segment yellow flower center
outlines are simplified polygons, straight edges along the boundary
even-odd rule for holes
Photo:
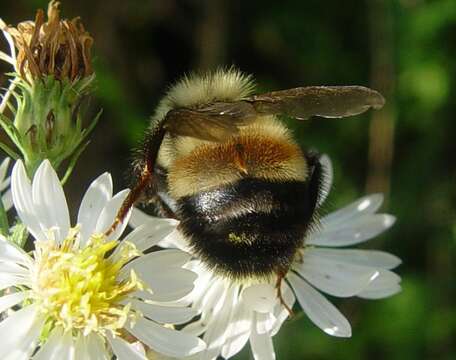
[[[61,326],[66,330],[78,330],[86,334],[93,331],[105,334],[106,330],[116,333],[125,326],[126,321],[137,315],[130,310],[130,305],[120,303],[132,292],[144,289],[141,282],[133,271],[121,278],[120,271],[125,264],[140,254],[132,243],[124,243],[120,249],[114,255],[106,256],[109,252],[117,247],[119,241],[108,241],[105,235],[101,234],[92,235],[87,244],[79,247],[78,229],[73,229],[60,246],[51,240],[36,243],[35,257],[37,266],[34,276],[34,284],[32,289],[33,299],[48,318],[49,327]]]

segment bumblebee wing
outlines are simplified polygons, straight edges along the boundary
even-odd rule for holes
[[[246,124],[258,115],[254,108],[250,103],[242,101],[228,103],[218,102],[198,109],[180,108],[169,111],[165,119],[165,129],[174,135],[189,136],[204,140],[215,141],[222,141],[229,137],[238,133],[239,127]]]
[[[338,118],[356,115],[364,112],[370,108],[378,109],[382,107],[385,101],[382,95],[376,91],[362,86],[311,86],[271,92],[259,95],[255,95],[244,100],[252,104],[258,114],[281,114],[290,116],[302,120],[307,119],[313,116],[319,116],[329,118]]]
[[[315,116],[337,118],[357,115],[371,108],[378,109],[384,105],[384,99],[380,93],[365,87],[357,86],[317,86],[313,87],[303,87],[280,91],[276,91],[254,96],[235,102],[217,102],[197,109],[181,108],[169,111],[165,119],[164,129],[175,135],[189,136],[204,140],[215,141],[222,141],[238,132],[240,127],[247,124],[259,115],[274,115],[283,114],[303,120]]]

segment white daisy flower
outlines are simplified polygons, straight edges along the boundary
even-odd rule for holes
[[[185,266],[199,274],[194,290],[184,299],[184,303],[191,303],[201,316],[198,320],[185,327],[184,331],[201,336],[207,344],[207,350],[195,357],[199,359],[215,359],[219,356],[227,359],[237,354],[249,340],[255,360],[276,359],[271,337],[278,332],[282,324],[290,315],[287,307],[291,309],[297,300],[311,321],[329,335],[340,337],[351,337],[351,327],[344,315],[320,293],[320,291],[333,296],[342,297],[356,296],[369,299],[377,299],[390,296],[400,291],[400,277],[390,270],[399,265],[400,259],[388,253],[373,250],[339,249],[343,247],[358,244],[366,241],[382,233],[393,225],[395,218],[390,215],[376,213],[383,201],[382,195],[374,194],[363,198],[322,218],[319,230],[306,239],[304,248],[281,284],[281,294],[286,307],[277,296],[276,282],[241,284],[223,278],[212,272],[198,258],[194,258]],[[172,247],[191,252],[184,237],[176,230],[159,244],[164,247]],[[151,220],[149,217],[135,208],[131,221],[134,227]],[[324,157],[321,162],[332,175],[331,165],[328,158]],[[328,194],[330,182],[323,191],[323,199]]]
[[[5,360],[28,359],[33,355],[33,359],[111,359],[113,353],[118,359],[146,359],[136,339],[158,352],[171,356],[179,357],[191,355],[204,349],[205,345],[202,340],[193,335],[175,330],[163,323],[185,323],[195,315],[195,310],[166,303],[183,297],[192,290],[196,274],[181,267],[189,260],[189,255],[177,249],[169,249],[141,256],[141,251],[158,242],[175,228],[175,223],[145,224],[126,236],[122,242],[118,241],[126,225],[126,221],[108,236],[104,235],[113,222],[119,208],[129,191],[122,191],[112,196],[112,178],[107,172],[96,179],[84,195],[78,214],[78,225],[71,228],[68,208],[61,184],[49,161],[44,161],[37,170],[32,183],[28,179],[22,161],[17,161],[12,172],[12,192],[15,209],[34,239],[33,257],[5,239],[0,237],[0,289],[15,288],[0,298],[0,313],[18,305],[22,307],[18,311],[8,310],[8,315],[0,324],[0,358]]]

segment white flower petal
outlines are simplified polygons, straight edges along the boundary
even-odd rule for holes
[[[290,315],[289,311],[284,305],[279,302],[274,309],[274,315],[277,320],[273,328],[270,333],[271,336],[275,336],[280,329],[283,323]],[[292,290],[286,281],[282,281],[281,287],[282,297],[284,301],[288,308],[292,309],[294,304],[296,300],[295,296]]]
[[[336,307],[329,302],[326,298],[296,275],[291,272],[287,277],[291,284],[294,290],[298,300],[302,308],[311,321],[329,335],[341,337],[351,337],[351,327],[349,323]]]
[[[237,291],[237,287],[231,287],[224,292],[224,294],[214,309],[214,316],[207,329],[202,339],[207,343],[207,349],[200,356],[200,360],[209,360],[216,359],[221,352],[226,340],[228,323],[229,325],[233,312],[233,308],[236,297],[238,297]]]
[[[8,157],[1,162],[0,167],[0,183],[3,183],[5,178],[6,178],[6,176],[9,165],[11,159]],[[2,185],[3,188],[0,188],[2,192],[4,189],[3,184]]]
[[[136,259],[123,268],[128,272],[131,267],[137,271],[162,272],[164,268],[173,267],[181,268],[186,262],[190,260],[191,255],[187,253],[177,249],[166,249],[152,252],[148,254],[142,256]]]
[[[13,202],[12,193],[11,189],[9,189],[2,195],[1,200],[5,209],[5,211],[8,211],[13,206]]]
[[[12,172],[12,182],[11,187],[14,204],[17,212],[20,218],[34,238],[38,240],[45,240],[46,237],[42,230],[35,212],[36,210],[33,202],[32,191],[32,187],[29,179],[26,173],[25,168],[21,160],[18,160],[14,166]]]
[[[185,264],[183,267],[196,273],[198,276],[194,284],[194,288],[190,294],[184,299],[184,302],[189,303],[193,303],[193,307],[199,311],[201,311],[202,300],[206,299],[213,288],[211,284],[214,280],[211,272],[207,271],[203,264],[197,260],[192,260]]]
[[[366,241],[376,236],[385,231],[393,225],[395,221],[395,217],[387,214],[374,214],[361,216],[345,223],[329,227],[322,220],[322,230],[311,235],[306,241],[306,245],[314,245],[336,247],[351,245]]]
[[[93,360],[111,360],[111,355],[107,353],[105,344],[103,339],[97,334],[93,333],[84,338],[85,344],[87,348],[87,352],[91,355],[88,359]],[[77,356],[75,360],[80,360]],[[86,358],[81,357],[81,360]]]
[[[97,233],[105,233],[113,224],[120,209],[122,204],[128,195],[130,191],[129,189],[125,189],[116,194],[113,198],[108,201],[101,212],[96,224],[94,232]],[[130,210],[123,222],[117,226],[114,232],[109,235],[108,240],[114,240],[118,239],[123,232],[128,223],[131,214]]]
[[[183,329],[186,332],[196,335],[200,335],[207,330],[207,328],[211,323],[212,319],[217,315],[222,306],[226,291],[226,287],[224,282],[218,279],[207,282],[205,289],[204,296],[195,297],[193,307],[202,313],[200,319],[191,323]],[[191,297],[193,293],[188,296]],[[238,289],[234,291],[238,291]]]
[[[4,21],[0,18],[0,29],[2,29],[2,32],[4,36],[8,43],[10,50],[11,58],[15,60],[14,61],[16,60],[16,51],[13,38],[12,37],[10,33],[4,30],[7,26]],[[16,64],[15,66],[15,70],[17,71]]]
[[[12,58],[8,55],[2,51],[0,51],[0,60],[7,62],[14,66],[15,64],[15,62],[13,58]]]
[[[401,260],[397,257],[389,253],[375,250],[341,249],[311,248],[305,250],[306,253],[311,255],[316,256],[337,262],[343,262],[356,265],[390,270],[401,264]]]
[[[134,244],[139,251],[144,251],[156,245],[176,229],[177,224],[173,224],[173,223],[164,219],[160,219],[161,221],[156,221],[153,217],[150,222],[143,224],[136,228],[124,238],[123,242],[130,242]]]
[[[273,329],[275,324],[277,320],[273,314],[274,313],[258,313],[257,311],[256,316],[256,329],[257,333],[261,335],[262,334],[269,333]]]
[[[196,273],[180,268],[173,267],[163,268],[160,272],[148,272],[150,271],[135,268],[135,271],[141,280],[145,282],[152,290],[152,295],[146,292],[142,292],[137,295],[140,297],[144,296],[146,299],[156,301],[172,301],[180,299],[192,291],[194,286],[193,284],[197,277]]]
[[[29,268],[33,262],[32,258],[22,249],[2,236],[0,234],[0,261],[7,262],[12,262],[23,265]]]
[[[371,282],[379,275],[379,270],[363,266],[354,265],[349,263],[321,257],[318,254],[305,251],[302,263],[295,265],[293,269],[297,272],[315,287],[329,294],[340,297],[348,297],[353,296],[361,292]]]
[[[221,355],[223,358],[227,359],[237,354],[245,345],[249,339],[251,332],[252,320],[253,312],[246,306],[242,300],[238,296],[233,312],[231,320],[228,325],[225,335],[225,343],[222,348]]]
[[[252,329],[250,339],[250,343],[254,359],[257,360],[275,360],[276,358],[271,336],[267,333],[263,334],[257,334],[255,326],[255,320],[252,324]]]
[[[379,194],[372,194],[361,198],[351,204],[329,214],[321,219],[326,226],[331,227],[339,225],[345,223],[363,215],[373,214],[379,209],[383,202],[383,195],[378,193]]]
[[[44,160],[38,168],[35,174],[32,186],[32,195],[35,208],[35,216],[39,219],[43,231],[57,227],[54,233],[56,237],[56,241],[59,243],[67,236],[70,225],[69,213],[67,203],[60,181],[55,171],[48,160]]]
[[[112,197],[113,187],[112,178],[109,173],[104,173],[91,183],[83,198],[79,209],[77,223],[81,225],[81,242],[83,246],[88,239],[92,233],[93,234],[99,217],[103,209]]]
[[[137,347],[131,344],[119,337],[107,336],[108,340],[112,348],[117,360],[147,360],[147,357],[145,355],[138,351]]]
[[[29,292],[27,291],[19,291],[21,292],[16,292],[11,294],[5,295],[0,297],[0,313],[1,313],[10,308],[18,304],[24,300],[29,294]]]
[[[0,273],[0,290],[3,290],[9,287],[14,286],[24,285],[30,287],[30,279],[23,276],[12,275],[10,274]]]
[[[71,331],[63,332],[61,327],[55,327],[52,331],[48,339],[33,358],[35,360],[75,360],[75,345],[73,341],[73,337]]]
[[[191,252],[190,246],[188,241],[182,233],[177,229],[176,229],[172,232],[161,241],[160,241],[158,245],[164,248],[177,248],[184,251],[189,252]]]
[[[243,290],[242,295],[243,300],[250,309],[261,313],[272,312],[277,300],[277,291],[272,285],[268,284],[256,284],[248,287]]]
[[[10,262],[0,262],[0,273],[6,274],[7,275],[11,275],[28,279],[30,278],[30,270],[27,269],[20,265],[16,263]]]
[[[185,323],[189,321],[197,315],[197,310],[187,307],[171,306],[162,304],[162,305],[146,303],[147,302],[136,300],[127,300],[124,302],[131,302],[133,308],[140,311],[144,316],[148,318],[157,322],[163,323],[174,324],[181,324]]]
[[[141,318],[136,321],[135,326],[128,329],[136,338],[154,350],[168,356],[180,357],[192,355],[202,351],[206,348],[206,344],[202,340],[195,336],[189,334],[164,327],[144,318]]]
[[[400,287],[401,278],[396,274],[390,271],[386,270],[381,270],[380,275],[361,292],[357,296],[368,299],[378,299],[388,297],[393,295],[401,291],[401,285]]]
[[[44,318],[39,316],[36,306],[30,305],[15,312],[0,323],[0,353],[0,359],[19,360],[28,359],[36,347],[44,322]]]
[[[132,210],[132,214],[130,219],[129,222],[130,226],[134,228],[139,227],[139,226],[149,222],[153,217],[147,214],[141,210],[137,208],[134,207]]]

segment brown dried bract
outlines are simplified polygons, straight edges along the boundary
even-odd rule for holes
[[[39,9],[36,14],[35,21],[28,21],[17,24],[17,28],[9,27],[3,29],[11,34],[18,50],[17,61],[17,67],[20,74],[24,79],[28,79],[30,74],[33,79],[39,78],[45,75],[53,75],[58,79],[66,79],[73,80],[91,75],[93,71],[91,63],[91,50],[93,39],[84,27],[79,17],[71,20],[61,20],[59,7],[60,3],[54,0],[49,3],[48,10],[48,19],[46,23],[43,9]]]

